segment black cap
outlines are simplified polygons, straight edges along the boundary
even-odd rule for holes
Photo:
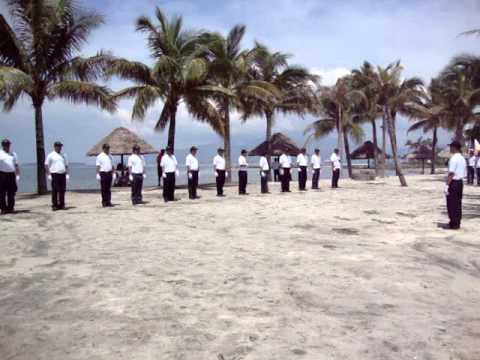
[[[5,138],[5,139],[2,140],[1,145],[4,146],[9,145],[11,144],[10,140]]]
[[[63,145],[60,141],[56,141],[54,144],[55,147],[59,146],[62,147]]]
[[[320,149],[319,148],[315,148],[314,151],[316,152],[320,152]]]
[[[134,144],[132,148],[134,150],[140,150],[140,146],[138,144]]]
[[[448,145],[451,147],[458,148],[456,149],[461,149],[462,146],[461,146],[460,142],[459,142],[455,140],[453,141]]]
[[[103,144],[102,148],[105,149],[109,149],[110,147],[110,145],[106,143],[104,144]]]
[[[242,151],[241,149],[241,154],[247,154],[247,150],[243,149]]]
[[[195,146],[192,146],[190,149],[190,151],[198,150],[199,149]]]
[[[220,152],[224,152],[224,149],[222,148],[218,148],[218,150],[216,151]]]

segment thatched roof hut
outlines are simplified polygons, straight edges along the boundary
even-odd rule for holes
[[[99,142],[91,149],[87,152],[87,156],[95,156],[101,153],[103,144],[108,143],[110,146],[110,155],[128,155],[132,153],[132,148],[134,144],[138,144],[141,150],[141,154],[151,154],[158,153],[158,151],[144,140],[134,133],[126,128],[120,127],[113,131]]]
[[[420,145],[418,148],[406,155],[407,160],[431,160],[432,158],[432,149],[429,147],[425,145]]]
[[[269,155],[276,156],[280,156],[284,152],[292,156],[298,155],[300,153],[300,149],[290,138],[285,135],[281,133],[276,133],[271,136],[270,142],[270,146]],[[249,156],[261,156],[266,154],[267,152],[268,145],[267,141],[264,141],[248,153]]]
[[[351,153],[351,158],[355,160],[371,159],[375,159],[375,147],[372,141],[366,141],[366,142]],[[383,154],[382,150],[381,149],[377,147],[377,150],[376,150],[379,155]],[[387,153],[386,158],[390,158],[390,157]]]

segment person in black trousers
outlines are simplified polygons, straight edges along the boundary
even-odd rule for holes
[[[461,154],[461,144],[454,140],[450,145],[450,152],[454,155],[449,159],[446,193],[446,199],[448,215],[450,220],[448,227],[449,229],[456,230],[460,228],[462,215],[463,180],[466,172],[466,166],[467,166],[465,158]]]
[[[11,144],[8,139],[4,139],[1,144],[2,148],[0,151],[0,206],[1,214],[13,213],[15,204],[15,194],[17,191],[17,182],[20,178],[20,171],[16,154],[10,151]]]
[[[314,153],[311,158],[311,162],[313,174],[312,179],[312,189],[319,189],[319,183],[321,166],[321,162],[320,149],[316,148],[314,151]]]
[[[112,156],[110,154],[110,148],[109,144],[103,144],[102,149],[103,151],[97,156],[96,161],[97,180],[101,181],[100,182],[101,187],[102,207],[112,207],[111,198],[111,189],[113,180],[116,175],[114,169]]]
[[[331,154],[332,172],[332,188],[338,188],[338,182],[340,177],[341,161],[341,160],[339,156],[339,151],[338,149],[334,149],[334,151],[332,155]]]
[[[163,186],[162,185],[163,171],[161,165],[161,161],[165,153],[165,149],[161,149],[156,159],[157,165],[158,186],[159,187]]]
[[[198,150],[196,146],[192,146],[190,150],[190,154],[187,155],[186,160],[187,173],[188,179],[188,183],[189,199],[194,200],[200,198],[197,195],[197,191],[199,180],[199,164],[198,160],[196,156]]]
[[[132,149],[132,155],[128,159],[129,179],[131,183],[131,196],[132,204],[135,205],[142,204],[143,202],[142,191],[144,178],[146,178],[145,169],[146,164],[143,156],[140,152],[140,145],[135,144]]]
[[[246,158],[247,154],[247,150],[242,150],[238,160],[239,168],[238,174],[239,180],[239,195],[248,195],[246,191],[247,187],[248,179],[248,164]]]
[[[260,169],[261,185],[261,193],[263,194],[267,194],[269,193],[268,186],[268,178],[270,169],[268,161],[265,155],[266,154],[263,154],[260,159],[259,164]]]
[[[281,192],[290,192],[291,170],[291,163],[290,156],[284,151],[280,157],[279,161],[280,163],[280,172],[281,188]]]
[[[280,181],[280,166],[279,159],[280,158],[276,157],[275,158],[272,165],[274,176],[274,182],[276,182]]]
[[[48,177],[51,181],[52,193],[52,211],[61,210],[65,210],[65,200],[66,184],[69,177],[69,169],[67,157],[66,155],[62,153],[63,144],[58,141],[54,143],[54,150],[47,157],[45,161],[45,166]]]
[[[214,158],[213,161],[214,172],[216,179],[217,196],[220,197],[224,197],[223,191],[224,183],[225,185],[225,180],[228,175],[225,169],[226,169],[226,164],[223,154],[224,156],[224,151],[221,147],[217,150],[217,154]]]
[[[308,163],[308,159],[306,155],[306,149],[302,147],[300,154],[298,154],[297,158],[298,174],[298,178],[299,190],[302,191],[306,191],[306,184],[308,175],[307,174]]]
[[[164,183],[163,190],[163,197],[165,202],[175,201],[175,188],[176,182],[177,168],[178,164],[175,156],[173,153],[173,149],[169,146],[166,150],[166,154],[162,157],[161,165],[163,172]]]
[[[473,148],[472,150],[471,148],[469,151],[469,157],[467,163],[467,184],[472,185],[474,184],[475,172],[475,167],[476,159]]]

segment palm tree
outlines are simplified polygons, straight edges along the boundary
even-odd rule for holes
[[[447,105],[443,96],[442,95],[442,91],[439,79],[433,79],[429,87],[425,92],[423,96],[418,98],[409,105],[406,111],[415,122],[408,130],[408,132],[415,131],[419,129],[422,129],[424,133],[432,131],[431,152],[431,174],[435,174],[435,170],[438,138],[438,129],[443,126],[448,115]]]
[[[109,75],[117,75],[124,79],[133,80],[137,85],[125,89],[116,94],[117,97],[135,97],[135,102],[132,113],[132,119],[143,119],[148,108],[152,107],[160,98],[164,102],[162,110],[155,129],[163,130],[168,126],[168,145],[173,149],[175,145],[176,117],[179,106],[182,101],[197,119],[210,122],[216,131],[221,133],[218,116],[215,107],[205,96],[206,90],[199,88],[206,83],[208,72],[208,63],[206,58],[201,56],[198,49],[202,42],[203,33],[183,29],[183,19],[176,16],[170,19],[157,6],[155,13],[158,24],[152,23],[151,19],[145,16],[139,17],[136,22],[136,30],[147,34],[147,43],[155,63],[151,69],[145,64],[120,59],[112,63]]]
[[[270,85],[271,90],[276,95],[268,101],[249,98],[247,102],[244,102],[242,108],[244,121],[253,116],[265,117],[266,123],[266,131],[265,139],[269,147],[275,120],[275,113],[303,115],[314,111],[315,103],[315,89],[319,81],[319,77],[310,73],[307,69],[300,66],[293,66],[288,64],[289,55],[279,52],[273,52],[267,47],[257,42],[253,51],[254,65],[251,69],[251,74],[252,78]],[[268,148],[267,153],[267,159],[270,164],[270,154]]]
[[[434,148],[432,139],[425,139],[421,136],[415,141],[408,140],[405,145],[411,149],[413,155],[415,155],[415,159],[420,159],[422,163],[422,174],[426,173],[425,172],[425,160],[430,158],[432,162],[435,161],[435,156],[432,157],[432,151],[437,151]]]
[[[10,0],[7,4],[10,11],[12,22],[11,26],[1,14],[0,17],[0,93],[5,111],[10,111],[22,96],[29,97],[34,108],[35,116],[37,169],[37,190],[40,195],[47,192],[44,164],[45,156],[43,116],[42,109],[46,100],[63,99],[76,103],[92,104],[109,111],[114,111],[117,107],[110,95],[110,90],[106,87],[97,85],[93,83],[102,73],[111,56],[102,52],[90,58],[83,58],[76,55],[92,31],[103,23],[103,18],[98,14],[81,10],[75,0],[50,1],[42,0],[31,1],[19,0]]]

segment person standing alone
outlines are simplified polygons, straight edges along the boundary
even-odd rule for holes
[[[225,160],[223,155],[225,151],[221,148],[220,147],[217,151],[217,155],[214,157],[213,162],[214,172],[216,180],[217,196],[220,197],[224,197],[223,190],[224,185],[227,174],[225,170],[226,169],[226,165]]]
[[[290,156],[285,153],[287,152],[283,152],[279,159],[280,167],[281,188],[281,192],[290,192],[290,188],[291,174],[290,175],[291,163]]]
[[[297,166],[299,167],[298,176],[299,190],[302,191],[306,191],[307,174],[308,162],[308,158],[306,154],[306,149],[302,147],[300,154],[297,155]]]
[[[332,164],[332,188],[338,188],[338,183],[340,176],[341,164],[341,160],[339,156],[339,150],[334,148],[334,152],[332,154],[330,159]]]
[[[259,165],[260,167],[261,187],[261,194],[265,194],[269,193],[268,188],[268,184],[269,166],[268,161],[265,155],[265,154],[260,157]]]
[[[467,163],[461,152],[461,144],[454,140],[450,145],[450,152],[453,154],[448,163],[448,175],[446,189],[446,199],[448,215],[450,220],[448,227],[449,229],[456,230],[460,228],[462,215],[463,180],[465,176]]]
[[[63,144],[58,141],[54,143],[54,151],[48,154],[45,163],[46,172],[51,183],[52,191],[52,209],[53,211],[65,209],[65,200],[66,184],[69,179],[69,167],[67,155],[62,153]]]
[[[321,158],[320,151],[317,147],[314,151],[314,153],[311,158],[311,162],[313,174],[312,179],[312,189],[319,189],[319,184],[321,165]]]
[[[198,185],[199,179],[199,164],[198,160],[196,156],[198,150],[196,146],[192,146],[190,150],[190,154],[187,155],[186,160],[188,183],[189,199],[198,199],[197,192]]]
[[[132,155],[128,159],[128,163],[129,179],[131,183],[131,196],[132,204],[135,205],[142,204],[143,202],[142,194],[143,182],[144,178],[146,178],[145,169],[146,164],[144,157],[140,152],[141,150],[139,145],[135,144],[132,149]]]
[[[248,163],[246,158],[247,154],[247,150],[241,150],[241,153],[238,160],[239,168],[238,174],[239,180],[239,195],[248,195],[248,193],[246,192],[248,180]]]
[[[103,144],[102,148],[103,152],[99,154],[96,159],[96,176],[98,181],[100,181],[101,188],[102,206],[105,207],[112,207],[111,198],[111,189],[112,183],[117,174],[114,171],[113,163],[113,159],[110,153],[110,148],[109,144]]]
[[[15,152],[11,152],[11,143],[7,138],[1,141],[0,160],[0,208],[1,214],[13,213],[15,204],[15,194],[17,191],[17,183],[20,178],[20,171],[17,156]]]

